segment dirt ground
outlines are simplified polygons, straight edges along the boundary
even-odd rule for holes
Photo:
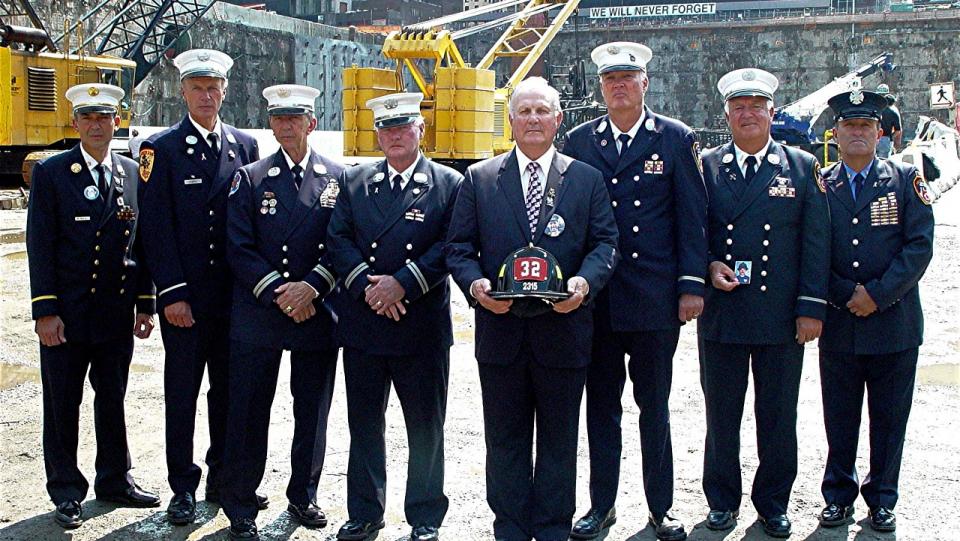
[[[157,334],[137,344],[128,388],[126,415],[135,478],[144,487],[161,493],[162,508],[145,510],[121,509],[93,499],[92,489],[84,506],[87,521],[80,529],[65,533],[52,521],[52,506],[46,494],[41,442],[41,393],[37,342],[30,315],[28,279],[23,233],[26,211],[0,211],[0,465],[0,540],[68,539],[72,540],[195,539],[225,540],[228,521],[216,505],[199,502],[196,523],[178,528],[166,524],[163,511],[171,495],[165,481],[161,340]],[[936,254],[921,286],[926,315],[926,343],[921,349],[919,374],[902,467],[898,533],[881,535],[872,531],[864,520],[866,510],[862,500],[857,502],[856,524],[832,530],[818,529],[816,516],[823,503],[818,489],[826,453],[816,347],[807,347],[799,407],[800,467],[790,506],[796,540],[899,540],[960,539],[960,524],[956,507],[960,494],[960,401],[957,394],[960,381],[960,310],[960,189],[937,204]],[[452,503],[440,534],[447,540],[492,539],[492,516],[485,502],[483,429],[480,394],[472,341],[472,315],[459,295],[454,305],[457,345],[453,348],[446,436],[446,491]],[[749,501],[749,487],[757,464],[751,389],[742,427],[745,490],[740,523],[732,532],[712,533],[703,526],[707,507],[701,488],[704,427],[703,399],[699,383],[694,327],[685,327],[677,354],[671,405],[676,475],[675,509],[687,525],[691,540],[768,540],[755,523],[756,514]],[[258,519],[264,539],[332,540],[346,516],[345,508],[348,437],[342,371],[339,375],[330,422],[326,460],[318,498],[331,523],[326,529],[310,530],[298,526],[286,513],[284,491],[289,472],[289,453],[293,424],[289,386],[289,366],[285,360],[273,408],[269,463],[261,488],[270,497],[271,505]],[[618,503],[619,521],[604,537],[610,541],[654,540],[643,497],[636,409],[629,384],[624,394],[625,421],[623,469]],[[394,395],[388,413],[388,486],[386,526],[379,539],[402,540],[410,534],[403,515],[406,445],[401,412]],[[81,421],[80,467],[92,480],[95,449],[91,405],[92,390],[87,386]],[[588,508],[586,433],[581,415],[578,515]],[[195,455],[199,463],[206,447],[206,406],[201,399]],[[867,473],[866,431],[862,432],[859,459],[861,475]]]

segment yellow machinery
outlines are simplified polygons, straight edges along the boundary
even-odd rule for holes
[[[422,148],[428,157],[445,161],[482,160],[513,148],[507,109],[513,88],[525,78],[565,22],[576,10],[579,0],[507,0],[478,9],[433,20],[389,34],[383,46],[383,55],[397,62],[395,70],[352,66],[343,71],[344,154],[350,156],[380,156],[373,125],[372,112],[365,107],[366,100],[389,93],[405,91],[404,82],[408,73],[424,97],[421,107],[427,125]],[[476,67],[467,66],[455,44],[455,39],[506,23],[510,25]],[[525,7],[520,11],[494,21],[456,32],[438,29],[442,24],[525,3]],[[495,73],[491,68],[497,59],[513,59],[515,67],[504,87],[495,87]],[[432,73],[424,73],[424,66],[432,64]],[[549,11],[559,10],[549,21]]]

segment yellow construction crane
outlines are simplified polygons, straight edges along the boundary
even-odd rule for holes
[[[426,156],[445,161],[477,161],[513,148],[507,108],[513,90],[528,74],[565,22],[576,10],[580,0],[505,0],[476,9],[427,21],[389,34],[383,46],[383,56],[396,61],[395,70],[352,66],[343,71],[344,154],[350,156],[380,156],[373,124],[373,114],[365,105],[367,100],[391,93],[404,91],[407,73],[424,97],[421,107],[426,123],[426,131],[422,144]],[[457,39],[505,24],[510,25],[476,66],[466,64],[455,43]],[[526,3],[523,9],[492,21],[457,31],[443,30],[443,25]],[[503,87],[496,87],[493,65],[500,58],[513,59],[516,66]],[[432,73],[424,73],[424,64],[433,66]]]

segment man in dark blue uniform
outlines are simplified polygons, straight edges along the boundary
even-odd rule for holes
[[[495,515],[494,537],[505,541],[567,541],[575,509],[576,455],[580,405],[590,356],[594,320],[590,292],[601,290],[613,273],[618,257],[616,224],[601,172],[557,152],[551,144],[562,119],[558,93],[540,77],[526,79],[515,88],[510,105],[510,120],[517,146],[513,151],[471,166],[457,200],[447,242],[447,263],[454,278],[476,309],[476,350],[482,394],[486,448],[486,477],[487,501]],[[533,244],[555,255],[571,296],[557,303],[547,312],[523,318],[511,311],[513,300],[497,300],[489,295],[505,258],[517,249]],[[533,445],[536,428],[536,453]]]
[[[197,400],[206,367],[210,386],[207,394],[210,446],[205,458],[209,468],[205,489],[207,501],[218,502],[228,402],[229,319],[232,278],[225,259],[227,192],[235,169],[260,158],[253,138],[222,122],[218,115],[227,87],[227,73],[233,62],[229,56],[218,51],[199,49],[182,53],[173,60],[180,70],[182,94],[189,112],[179,123],[142,143],[140,153],[143,216],[141,227],[147,263],[159,291],[160,323],[165,351],[164,386],[168,482],[174,494],[167,509],[167,519],[174,524],[187,524],[195,519],[195,497],[202,471],[194,462],[193,446]]]
[[[592,358],[586,379],[587,421],[590,450],[590,510],[575,525],[570,535],[575,539],[593,539],[617,520],[615,508],[622,450],[621,422],[622,410],[621,398],[627,373],[623,357],[630,356],[629,371],[638,407],[644,484],[650,522],[659,540],[678,541],[687,538],[683,523],[672,514],[674,476],[669,410],[673,358],[679,339],[680,325],[697,317],[702,310],[707,257],[706,227],[707,199],[699,163],[699,150],[694,133],[681,122],[654,113],[644,106],[644,96],[649,83],[645,68],[653,53],[646,46],[626,41],[598,46],[591,55],[597,66],[608,115],[574,128],[564,145],[564,153],[598,168],[604,176],[619,229],[620,250],[625,256],[608,284],[597,296]]]
[[[133,348],[133,335],[145,340],[152,332],[155,301],[153,286],[141,260],[137,228],[137,163],[108,150],[119,120],[118,111],[124,92],[120,87],[101,84],[84,84],[71,87],[65,96],[73,104],[73,125],[80,137],[80,145],[42,161],[34,166],[27,224],[27,246],[32,297],[32,312],[40,342],[40,359],[43,390],[43,445],[48,493],[56,507],[53,519],[64,528],[76,528],[84,522],[81,503],[90,487],[77,465],[79,412],[87,370],[95,393],[94,406],[97,446],[95,491],[99,499],[134,507],[154,507],[160,504],[157,496],[139,488],[129,473],[131,467],[124,417],[124,399]]]
[[[796,412],[805,343],[819,337],[825,312],[829,269],[829,214],[824,186],[818,182],[819,166],[811,154],[772,142],[773,94],[779,83],[773,75],[760,69],[738,69],[723,76],[717,84],[734,141],[703,153],[703,169],[709,197],[710,283],[698,327],[702,387],[705,397],[707,427],[703,485],[709,508],[707,528],[721,531],[733,527],[741,504],[740,428],[749,372],[753,373],[759,462],[750,496],[766,534],[786,538],[792,531],[786,508],[797,472]],[[748,284],[740,284],[733,269],[742,262],[752,269]]]
[[[876,531],[894,531],[897,523],[893,510],[898,500],[898,480],[907,421],[911,407],[923,321],[918,284],[932,257],[934,225],[932,196],[919,172],[912,166],[879,158],[876,154],[882,111],[888,102],[879,94],[857,90],[836,95],[828,101],[836,120],[834,132],[843,160],[823,172],[831,212],[832,240],[829,302],[823,334],[819,342],[824,415],[829,451],[821,490],[827,504],[820,514],[820,523],[827,528],[842,525],[854,514],[854,502],[860,493],[869,508],[870,526]],[[860,486],[856,463],[864,389],[868,396],[870,467],[865,482]]]
[[[333,391],[337,357],[334,315],[322,300],[335,288],[336,278],[326,250],[326,232],[337,198],[342,165],[315,153],[306,140],[315,127],[314,102],[320,91],[300,85],[277,85],[265,89],[271,128],[282,148],[276,153],[238,170],[231,184],[228,203],[227,258],[235,277],[230,336],[229,410],[227,428],[223,506],[231,522],[231,539],[259,539],[255,521],[259,506],[255,490],[263,478],[267,455],[270,412],[283,351],[290,351],[294,422],[290,480],[287,487],[288,513],[306,527],[326,527],[327,519],[315,500],[325,452],[327,420]]]
[[[421,93],[403,93],[382,96],[366,103],[373,112],[378,141],[386,160],[349,169],[342,178],[343,190],[329,227],[330,256],[337,273],[344,278],[344,294],[338,307],[338,335],[344,347],[344,369],[351,440],[347,483],[349,519],[336,535],[340,540],[361,540],[382,527],[386,492],[385,413],[392,383],[405,415],[409,453],[405,510],[413,541],[435,541],[449,502],[443,492],[444,470],[443,430],[446,407],[452,327],[450,314],[448,277],[442,251],[462,175],[452,169],[430,161],[420,154],[419,147],[425,125],[420,113]]]

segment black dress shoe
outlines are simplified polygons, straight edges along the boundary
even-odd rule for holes
[[[661,515],[650,513],[648,519],[651,526],[655,528],[657,539],[661,541],[684,541],[687,537],[687,533],[682,522],[673,516],[671,512],[669,511]]]
[[[413,528],[410,537],[410,541],[438,541],[439,539],[438,528],[433,526],[419,526]]]
[[[324,528],[327,524],[327,519],[323,511],[313,502],[303,504],[288,503],[287,511],[302,525],[309,528]]]
[[[854,505],[844,506],[832,503],[823,508],[818,518],[819,522],[822,527],[831,528],[843,525],[854,515]]]
[[[896,530],[896,518],[895,513],[891,510],[881,506],[870,509],[870,525],[873,530],[881,532],[891,532]]]
[[[605,511],[592,509],[585,515],[576,522],[570,533],[570,539],[586,540],[595,539],[604,530],[615,524],[617,520],[616,511],[615,507]]]
[[[126,489],[127,490],[120,494],[102,496],[98,495],[97,499],[104,501],[112,502],[124,507],[143,508],[158,507],[161,503],[160,499],[156,494],[143,490],[138,485],[134,484]]]
[[[249,541],[257,541],[260,539],[255,521],[252,519],[244,518],[234,522],[232,522],[229,529],[229,539],[239,539]]]
[[[730,529],[734,527],[739,516],[739,511],[714,510],[710,510],[707,516],[706,525],[708,529],[716,531],[721,531]]]
[[[189,492],[183,492],[174,495],[169,504],[167,510],[167,519],[171,524],[178,525],[185,525],[194,521],[196,514],[196,502],[193,494]]]
[[[385,526],[383,519],[376,522],[370,522],[358,519],[350,519],[340,528],[337,534],[337,539],[344,541],[362,541]]]
[[[212,487],[208,485],[205,489],[205,501],[220,505],[220,496],[219,489]],[[256,494],[257,506],[259,510],[264,510],[268,508],[269,504],[269,500],[266,495]]]
[[[792,532],[791,522],[785,514],[781,514],[769,518],[759,517],[757,518],[763,527],[765,533],[771,537],[780,538],[786,538],[790,536]]]
[[[55,510],[54,518],[58,525],[66,529],[73,529],[78,527],[83,524],[82,511],[82,506],[78,501],[73,500],[60,503]]]

